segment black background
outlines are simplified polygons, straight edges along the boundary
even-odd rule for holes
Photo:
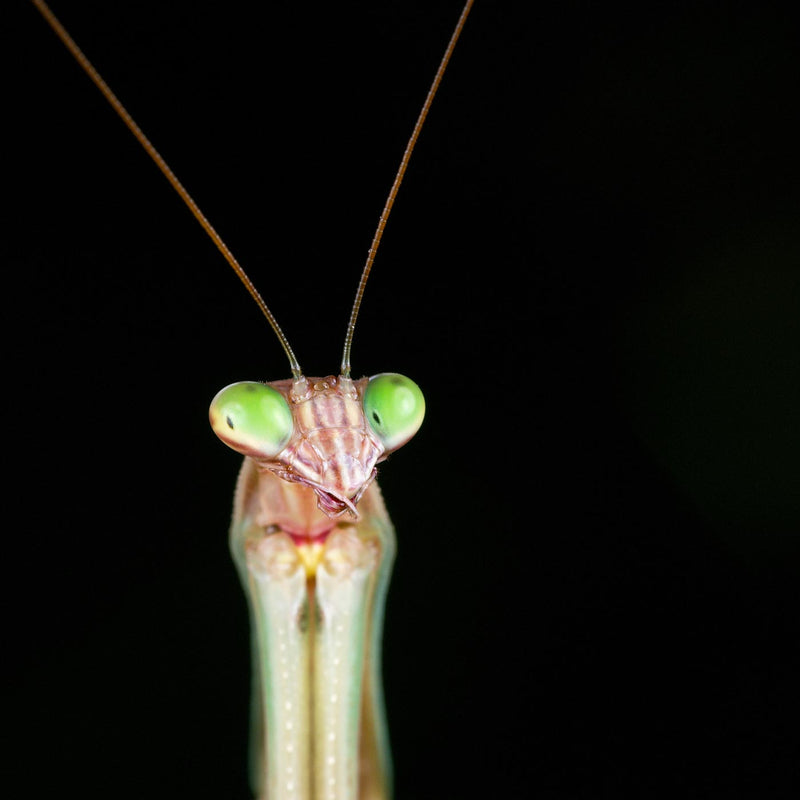
[[[800,616],[800,368],[800,131],[798,17],[794,4],[553,4],[532,10],[479,1],[463,34],[384,237],[354,341],[354,373],[398,371],[416,378],[428,400],[427,422],[415,441],[384,465],[380,481],[400,539],[386,625],[385,674],[398,798],[795,798],[798,787],[798,620]],[[46,797],[68,787],[87,798],[245,798],[249,656],[244,602],[227,552],[226,531],[239,458],[221,446],[206,426],[207,402],[233,380],[286,378],[286,362],[269,329],[216,250],[32,8],[20,4],[10,16],[5,124],[4,294],[5,461],[4,639],[7,781],[25,780],[27,797]],[[56,11],[218,228],[278,316],[308,375],[335,373],[356,279],[407,136],[459,11],[459,2],[199,4],[53,2]]]

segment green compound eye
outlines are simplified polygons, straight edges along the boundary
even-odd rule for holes
[[[293,432],[293,418],[288,402],[280,392],[265,384],[254,382],[238,382],[230,385],[219,392],[212,401],[209,414],[212,429],[223,441],[235,450],[246,455],[270,457],[277,455],[287,444]]]
[[[394,373],[384,373],[371,378],[364,392],[363,399],[363,408],[367,421],[387,451],[396,449],[407,442],[417,431],[422,423],[425,411],[425,403],[423,395],[418,386],[407,377]]]

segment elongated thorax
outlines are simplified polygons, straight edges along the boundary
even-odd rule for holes
[[[281,495],[276,505],[280,517],[288,507],[299,511],[312,531],[322,526],[313,491],[300,484],[288,484],[269,472],[260,472],[249,458],[244,464],[237,491],[235,517],[231,532],[231,548],[249,601],[254,653],[251,765],[256,796],[273,800],[384,798],[389,797],[389,760],[380,679],[380,646],[383,605],[394,552],[394,535],[376,484],[372,484],[361,499],[358,521],[339,520],[320,535],[304,537],[275,523],[265,523],[270,516],[263,500]]]

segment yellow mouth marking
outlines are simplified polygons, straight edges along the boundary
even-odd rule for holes
[[[297,553],[305,569],[308,578],[313,578],[316,574],[317,568],[322,559],[325,547],[324,542],[311,542],[309,543],[296,544]]]

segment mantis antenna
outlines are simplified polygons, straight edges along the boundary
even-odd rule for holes
[[[475,0],[467,0],[442,58],[404,151],[401,161],[380,217],[361,275],[346,332],[341,368],[341,376],[349,378],[351,369],[350,356],[355,324],[360,308],[365,288],[385,226],[407,168],[410,157],[452,54],[465,22]]]
[[[296,381],[302,377],[301,367],[284,333],[260,294],[233,254],[183,185],[96,69],[43,0],[31,0],[37,9],[80,66],[96,86],[159,169],[220,251],[265,316],[278,338],[289,360],[291,372]],[[411,134],[377,225],[357,289],[346,332],[340,375],[349,378],[351,368],[350,357],[353,335],[365,288],[384,229],[407,168],[410,157],[474,0],[467,0],[437,70]]]
[[[289,360],[292,374],[295,379],[302,378],[302,371],[298,361],[276,319],[248,276],[226,244],[202,212],[197,204],[150,141],[145,135],[99,73],[77,45],[47,5],[43,0],[31,0],[38,10],[87,75],[97,87],[162,173],[223,255],[267,319],[278,338]]]

